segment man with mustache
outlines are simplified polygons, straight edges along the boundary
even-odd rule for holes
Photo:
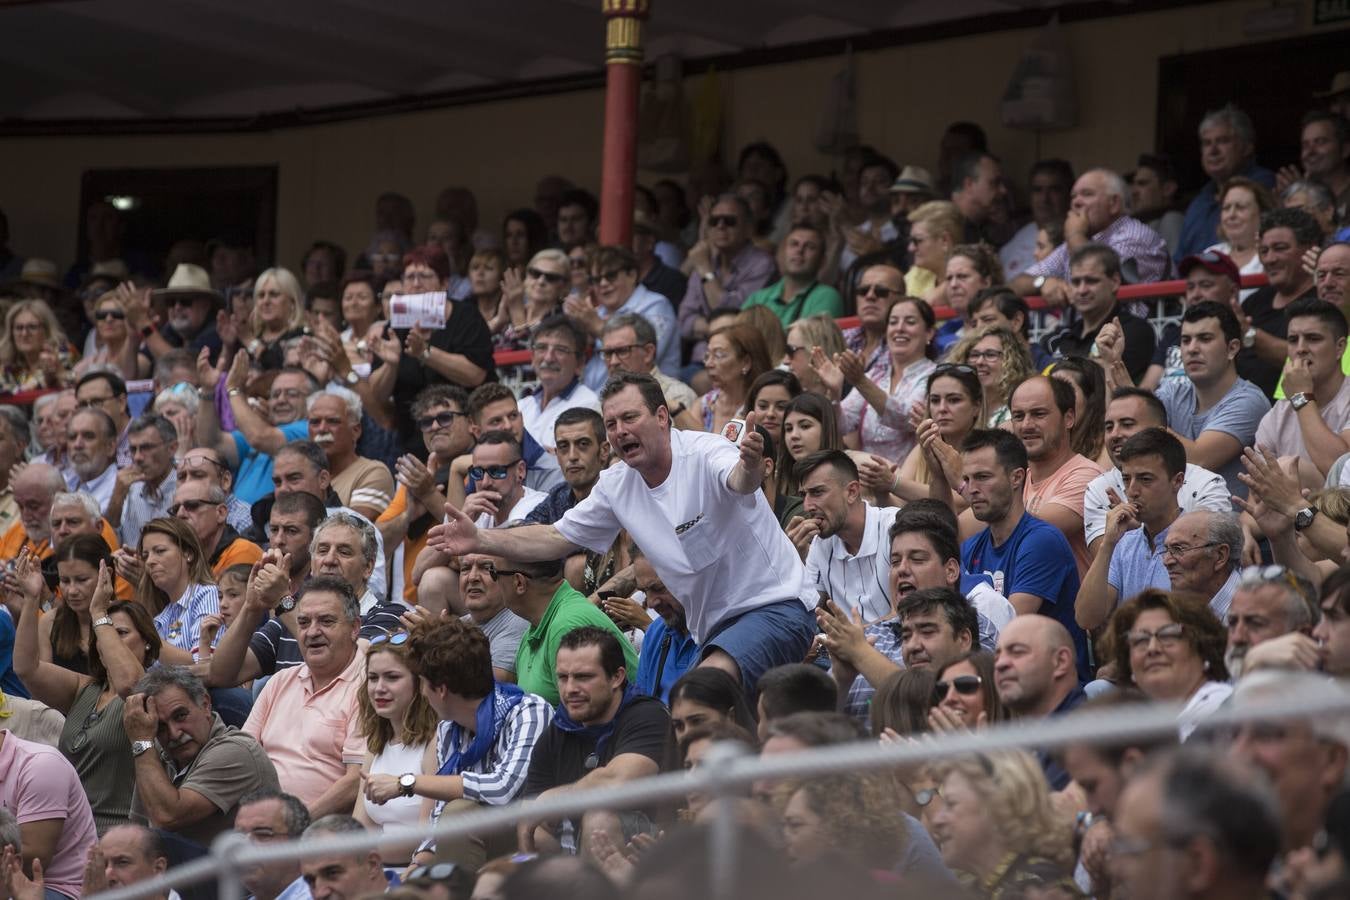
[[[361,624],[357,597],[349,583],[337,576],[316,575],[303,586],[296,602],[296,631],[304,664],[278,671],[258,698],[242,730],[256,738],[275,766],[278,778],[316,817],[350,809],[355,802],[366,748],[360,725],[358,693],[364,679],[364,659],[356,644]]]
[[[1235,682],[1246,672],[1262,668],[1317,668],[1318,646],[1311,636],[1317,596],[1312,584],[1301,576],[1277,566],[1245,571],[1232,600],[1225,623],[1227,630],[1226,667]]]
[[[256,739],[224,723],[212,707],[209,693],[200,678],[180,666],[157,666],[142,677],[124,706],[123,722],[135,762],[136,783],[132,799],[132,817],[206,848],[220,833],[230,830],[241,798],[252,791],[265,788],[279,789],[276,770]]]
[[[359,456],[355,449],[361,434],[362,403],[358,395],[346,388],[331,385],[307,399],[309,437],[325,453],[331,486],[343,505],[374,521],[390,505],[395,489],[393,475],[387,466],[379,461]]]

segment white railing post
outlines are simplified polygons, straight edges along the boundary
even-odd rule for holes
[[[730,784],[722,777],[740,768],[746,756],[746,749],[736,742],[719,742],[711,748],[705,764],[712,776],[710,787],[715,808],[711,826],[708,831],[710,871],[710,883],[714,900],[733,900],[736,859],[738,852],[737,803]]]
[[[238,857],[252,845],[248,837],[237,832],[223,832],[211,844],[211,854],[217,861],[219,865],[217,872],[217,900],[244,900],[245,894],[240,875]]]

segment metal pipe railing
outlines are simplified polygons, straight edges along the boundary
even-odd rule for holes
[[[1069,743],[1097,743],[1175,734],[1180,704],[1155,704],[1032,721],[1017,722],[974,731],[943,735],[899,745],[885,745],[866,741],[768,757],[741,754],[719,755],[707,765],[685,772],[667,773],[617,786],[568,792],[557,797],[483,809],[441,820],[436,827],[413,826],[255,846],[240,834],[224,834],[212,845],[211,856],[171,870],[159,877],[95,895],[101,900],[138,900],[217,875],[221,900],[240,900],[240,871],[250,865],[334,854],[357,854],[392,841],[418,841],[429,836],[438,840],[513,827],[519,823],[577,816],[594,809],[627,809],[683,797],[694,792],[709,794],[719,802],[734,790],[760,780],[811,777],[834,773],[913,765],[977,753],[1059,747]],[[1283,697],[1244,703],[1241,708],[1225,707],[1205,719],[1193,741],[1203,737],[1204,731],[1256,720],[1276,720],[1350,714],[1350,692],[1336,697]],[[710,857],[724,888],[734,866],[736,824],[731,803],[721,803],[710,836]]]

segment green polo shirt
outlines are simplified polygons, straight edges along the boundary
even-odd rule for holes
[[[632,645],[610,618],[564,580],[555,592],[540,622],[527,630],[519,645],[516,658],[517,685],[526,691],[543,697],[555,706],[561,701],[555,678],[555,664],[558,647],[565,635],[580,626],[596,626],[612,632],[618,637],[624,651],[626,667],[631,679],[636,677],[638,659]]]
[[[785,280],[780,281],[750,294],[744,302],[742,309],[755,305],[765,305],[778,317],[785,330],[799,319],[821,313],[837,318],[843,316],[843,301],[837,290],[829,285],[814,283],[805,291],[798,293],[790,303],[783,303]]]

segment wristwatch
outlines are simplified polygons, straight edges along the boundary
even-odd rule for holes
[[[131,743],[131,753],[133,757],[137,757],[154,747],[154,742],[150,740],[138,740]]]
[[[147,324],[140,329],[140,333],[143,338],[147,338],[154,334],[155,330],[153,326],[149,324]]]
[[[114,624],[109,616],[105,615],[93,621],[91,627],[95,628],[103,625],[111,626]]]
[[[349,370],[345,378],[347,384],[354,387],[360,383],[360,376],[353,370]]]
[[[715,271],[709,271],[702,274],[701,279],[705,284],[717,280],[717,276]]]
[[[1295,531],[1301,532],[1310,526],[1314,520],[1318,510],[1312,507],[1306,507],[1297,511],[1294,518],[1294,525]]]
[[[1038,275],[1032,280],[1033,287],[1038,293],[1042,289],[1047,280],[1047,276],[1043,275]]]
[[[229,388],[227,391],[227,397],[232,398],[239,395],[243,393],[241,389],[237,388]]]
[[[425,363],[429,360],[433,347],[429,344],[422,353],[419,358],[421,362]]]
[[[417,775],[413,773],[404,773],[398,780],[401,795],[405,797],[410,797],[414,796],[414,791]]]
[[[1305,392],[1298,392],[1289,397],[1292,408],[1297,412],[1313,400]]]
[[[294,610],[296,605],[296,601],[293,595],[288,594],[283,596],[274,609],[274,615],[279,618],[284,614]]]
[[[1249,348],[1253,347],[1257,336],[1257,329],[1253,326],[1249,326],[1243,334],[1242,339],[1242,343],[1243,347]]]
[[[261,340],[255,337],[244,346],[249,355],[256,358],[263,347]]]

